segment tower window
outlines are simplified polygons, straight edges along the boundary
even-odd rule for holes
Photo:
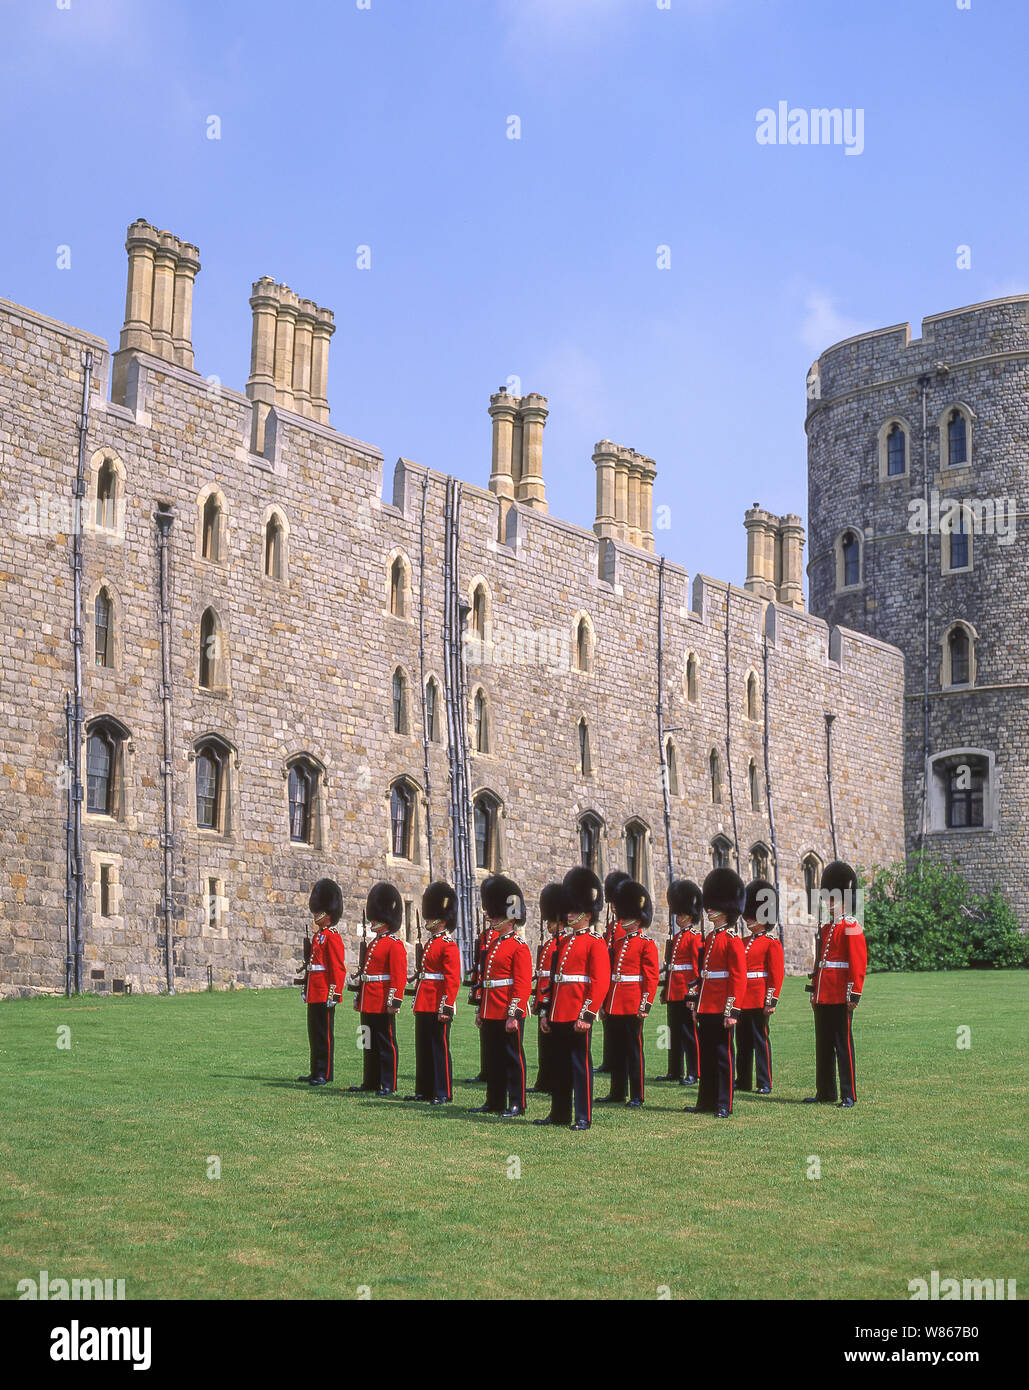
[[[625,834],[626,850],[626,869],[631,879],[645,886],[648,880],[647,845],[646,829],[640,821],[632,821],[627,825]]]
[[[308,843],[311,838],[311,811],[313,796],[313,778],[310,770],[301,763],[290,766],[288,781],[290,839],[294,842]]]
[[[588,724],[584,716],[578,723],[579,767],[581,776],[587,776],[591,774],[592,770],[590,752],[590,744]]]
[[[217,495],[212,493],[205,502],[203,511],[201,556],[205,559],[216,563],[221,559],[222,539],[221,541],[222,521],[221,507]]]
[[[204,689],[215,689],[223,684],[222,673],[222,639],[218,619],[214,609],[209,607],[201,617],[198,671],[198,684]]]
[[[498,868],[498,823],[499,803],[490,793],[480,793],[475,799],[473,805],[474,838],[475,842],[475,862],[477,868],[494,871]]]
[[[670,796],[678,796],[680,792],[676,746],[670,737],[666,742],[665,756],[667,783]]]
[[[392,615],[403,618],[407,616],[406,585],[406,570],[403,560],[398,556],[393,561],[390,573],[390,611]]]
[[[475,751],[479,753],[490,753],[490,745],[487,702],[484,694],[481,690],[476,693],[473,706],[474,724]]]
[[[481,642],[486,641],[487,611],[487,600],[485,587],[480,583],[474,590],[472,608],[472,626],[475,633]]]
[[[756,674],[751,673],[747,679],[746,696],[747,717],[752,720],[757,720],[759,716],[758,681]]]
[[[116,746],[113,738],[105,728],[97,728],[89,734],[87,740],[87,811],[92,814],[113,815],[115,773],[116,765]]]
[[[899,424],[894,424],[890,429],[887,436],[887,476],[897,476],[906,473],[906,433]]]
[[[755,760],[751,758],[748,768],[748,781],[751,805],[751,809],[756,812],[761,810],[760,791],[760,785],[757,765]]]
[[[101,465],[97,478],[95,521],[97,528],[113,531],[116,527],[117,474],[114,465],[109,459]]]
[[[265,576],[274,580],[281,581],[284,575],[283,557],[284,543],[284,532],[282,524],[278,517],[274,515],[268,520],[266,527],[265,546]]]
[[[582,864],[599,874],[601,865],[600,855],[601,835],[602,828],[600,820],[590,812],[581,817],[579,824],[580,858]]]
[[[576,666],[579,671],[587,672],[591,669],[590,652],[590,635],[589,626],[585,618],[580,618],[576,631]]]
[[[860,584],[860,543],[857,534],[852,530],[846,532],[842,539],[843,582],[846,587],[854,586]]]
[[[197,827],[201,829],[217,829],[222,773],[222,761],[213,750],[205,749],[199,753],[196,759],[196,783]]]
[[[394,673],[392,684],[393,722],[393,732],[405,735],[408,731],[406,689],[406,679],[401,669],[397,668]]]
[[[955,626],[948,636],[950,660],[950,684],[955,685],[968,684],[970,676],[970,643],[968,633],[963,626]]]
[[[951,412],[947,425],[948,466],[954,466],[967,463],[967,427],[965,417],[961,410],[956,409]]]
[[[723,868],[729,868],[731,864],[732,844],[723,836],[717,836],[711,844],[712,867],[716,869]]]
[[[112,613],[112,604],[108,591],[103,588],[97,594],[95,602],[95,618],[94,645],[95,665],[103,667],[113,666]]]
[[[413,859],[415,796],[412,787],[405,781],[398,781],[393,784],[390,797],[391,815],[391,852],[396,858]]]
[[[439,711],[438,704],[439,689],[435,680],[431,678],[426,682],[425,693],[425,721],[428,740],[434,742],[440,742]]]
[[[717,751],[712,749],[709,758],[710,786],[712,804],[721,804],[722,798],[720,763]]]
[[[698,662],[695,654],[691,652],[687,658],[685,680],[685,690],[687,701],[695,704],[698,700]]]
[[[966,524],[966,514],[963,507],[954,516],[948,538],[949,548],[949,568],[953,570],[969,568],[969,535]]]

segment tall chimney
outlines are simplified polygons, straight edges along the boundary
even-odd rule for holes
[[[265,425],[270,408],[288,410],[323,424],[329,424],[327,389],[329,341],[335,330],[333,313],[266,276],[253,284],[250,301],[253,317],[250,373],[245,392],[255,404],[252,448],[263,453]]]
[[[596,443],[592,458],[596,468],[596,515],[593,529],[599,538],[618,538],[615,517],[615,479],[618,454],[618,449],[610,440],[605,439]]]
[[[775,578],[775,553],[778,518],[755,503],[745,514],[745,526],[747,533],[747,575],[744,588],[768,601],[775,601],[777,597]]]
[[[804,606],[802,584],[802,553],[805,541],[805,534],[800,515],[786,514],[779,519],[779,531],[781,555],[781,574],[778,592],[780,603],[787,607],[802,610]]]
[[[521,472],[515,483],[515,497],[520,504],[545,512],[547,508],[542,470],[542,445],[543,431],[548,414],[546,398],[538,393],[532,393],[522,398],[519,414],[522,426]]]
[[[639,474],[639,490],[638,521],[640,533],[640,547],[652,553],[655,549],[655,541],[653,529],[653,485],[657,470],[653,459],[643,455],[637,455],[637,463]]]
[[[492,421],[492,457],[489,489],[499,497],[513,500],[515,495],[515,482],[513,472],[513,443],[514,425],[521,399],[508,395],[506,387],[502,387],[490,397],[489,415]]]
[[[193,284],[200,267],[197,247],[178,238],[168,230],[159,230],[144,219],[136,219],[127,230],[128,267],[125,318],[112,368],[112,398],[115,403],[124,404],[129,364],[133,353],[146,352],[192,370],[194,365],[191,331]]]

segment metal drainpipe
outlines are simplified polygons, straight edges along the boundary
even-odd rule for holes
[[[921,827],[919,841],[920,850],[924,849],[927,825],[929,734],[930,605],[929,600],[929,487],[927,441],[927,396],[930,378],[926,375],[918,379],[921,395],[921,442],[924,516],[925,522],[923,529],[923,591],[924,643],[923,686],[923,761]],[[922,874],[921,856],[919,862],[919,878]]]
[[[82,700],[82,640],[83,505],[86,492],[86,457],[89,417],[89,396],[94,354],[88,349],[84,353],[82,399],[78,430],[77,470],[73,501],[72,569],[73,573],[73,623],[71,635],[74,660],[74,692],[71,708],[71,764],[70,768],[71,840],[71,885],[74,932],[74,990],[81,994],[82,986],[84,945],[83,925],[84,909],[84,875],[82,825],[83,786],[81,775],[81,749],[84,714]]]
[[[663,717],[663,623],[665,558],[662,554],[659,564],[657,655],[657,725],[662,789],[667,871],[667,879],[670,884],[674,876],[671,830],[670,801]]]
[[[158,530],[159,589],[162,667],[163,753],[161,772],[163,786],[164,822],[161,839],[163,850],[163,877],[162,910],[164,925],[167,991],[171,995],[175,993],[174,978],[172,884],[174,837],[172,696],[171,645],[168,575],[168,556],[169,534],[175,516],[169,508],[160,505],[154,517]]]
[[[728,784],[733,830],[733,836],[737,873],[740,868],[740,855],[733,783],[730,734],[731,714],[730,683],[730,646],[729,611],[731,592],[727,584],[726,593],[725,636],[725,687],[726,733],[725,740]]]
[[[826,770],[831,834],[834,860],[838,858],[838,852],[834,810],[834,798],[832,768],[832,726],[836,716],[833,712],[824,714],[826,729]]]
[[[434,881],[430,775],[428,714],[426,704],[425,653],[425,535],[428,481],[428,473],[423,474],[421,509],[419,577],[419,645],[423,742],[427,852],[429,881]]]
[[[776,893],[777,911],[777,929],[780,942],[784,939],[782,919],[779,907],[779,868],[773,806],[772,783],[770,769],[769,683],[768,670],[768,646],[767,633],[763,633],[763,715],[764,719],[763,736],[763,745],[766,788],[766,795],[772,856],[774,885]]]
[[[444,676],[449,748],[451,829],[455,887],[461,908],[459,927],[459,942],[465,967],[470,963],[474,917],[473,890],[469,836],[470,801],[467,784],[467,757],[464,700],[464,681],[463,658],[460,648],[461,626],[458,586],[460,484],[448,477],[445,510],[444,595],[444,617],[443,632],[445,663]]]
[[[72,777],[73,717],[72,711],[73,699],[71,693],[65,693],[66,739],[66,761],[64,771],[66,783],[66,887],[65,891],[66,913],[65,994],[69,998],[72,992],[74,923],[74,869],[75,855],[73,821],[73,781]]]

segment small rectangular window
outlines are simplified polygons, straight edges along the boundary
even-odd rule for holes
[[[108,864],[101,864],[100,869],[100,915],[105,918],[113,917],[112,903],[113,899],[112,890],[112,866]]]

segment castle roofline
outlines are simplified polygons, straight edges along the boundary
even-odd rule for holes
[[[921,321],[921,337],[911,338],[911,322],[907,321],[852,335],[829,345],[814,359],[818,362],[841,347],[889,335],[904,334],[903,347],[920,342],[927,336],[927,326],[1001,305],[1016,304],[1029,304],[1029,293],[998,297],[969,304],[923,317]]]

